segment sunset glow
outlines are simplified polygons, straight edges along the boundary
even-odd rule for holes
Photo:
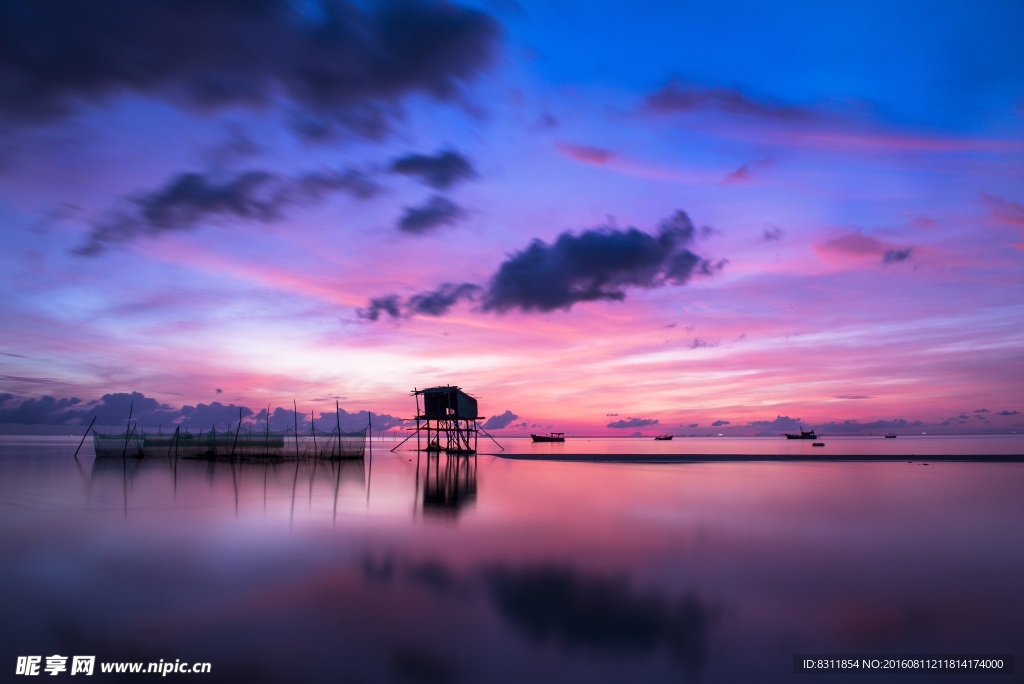
[[[1007,432],[1024,430],[1024,8],[1020,2],[869,5],[723,3],[478,3],[474,4],[305,2],[90,3],[63,0],[44,4],[16,1],[0,8],[0,128],[0,269],[0,424],[80,427],[131,392],[156,402],[141,410],[147,424],[172,424],[204,404],[223,422],[296,402],[300,413],[371,411],[389,428],[413,414],[411,389],[453,383],[475,395],[497,436],[552,429],[581,434],[776,434],[803,424],[828,432]]]

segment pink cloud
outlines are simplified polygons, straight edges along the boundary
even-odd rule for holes
[[[755,171],[759,171],[767,168],[773,165],[776,160],[772,157],[764,157],[747,162],[735,170],[726,175],[722,182],[727,185],[732,184],[745,183],[751,181]]]
[[[1008,224],[1020,227],[1024,227],[1024,206],[987,194],[983,194],[982,197],[984,202],[993,218]]]
[[[982,194],[983,201],[988,209],[990,215],[996,220],[1002,223],[1018,228],[1024,229],[1024,207],[1020,204],[987,194]],[[1019,250],[1024,251],[1024,240],[1014,246]]]
[[[644,106],[648,111],[660,114],[706,110],[715,110],[731,114],[773,120],[803,121],[818,115],[813,109],[785,104],[766,98],[754,96],[738,88],[706,87],[673,79],[656,92],[648,96]]]
[[[901,247],[855,231],[816,245],[815,250],[823,257],[827,259],[851,259],[880,258],[882,262],[887,264],[900,262],[909,259],[912,253],[912,247]]]
[[[556,142],[556,148],[564,155],[570,158],[583,163],[597,165],[605,165],[617,154],[613,151],[605,148],[572,144],[570,143]]]

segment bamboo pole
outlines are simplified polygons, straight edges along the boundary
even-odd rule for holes
[[[336,399],[336,414],[338,437],[337,445],[338,447],[338,451],[337,456],[340,457],[341,455],[341,438],[340,415],[340,410],[338,401]],[[333,456],[333,450],[332,453]]]
[[[74,455],[75,460],[78,461],[77,456],[89,432],[92,428],[97,419],[97,416],[94,416],[87,429],[83,435],[82,439],[75,452]]]
[[[242,409],[240,406],[239,413],[239,420],[238,425],[231,452],[231,458],[234,458],[235,451],[242,422]]]
[[[320,456],[317,445],[315,431],[315,412],[311,410],[311,427],[315,457],[318,458]]]
[[[134,403],[132,400],[130,407],[130,411],[128,421],[126,428],[126,434],[125,443],[123,449],[123,453],[122,455],[125,459],[129,438],[129,430],[131,426],[131,421],[133,414],[133,409]]]
[[[294,437],[295,441],[296,459],[299,460],[298,434],[297,411],[297,405],[295,400],[293,398],[293,409],[294,425],[295,433]]]

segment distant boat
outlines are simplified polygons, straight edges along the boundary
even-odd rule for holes
[[[800,428],[800,434],[784,433],[787,439],[795,439],[814,440],[818,438],[818,436],[814,430],[804,430]]]
[[[658,441],[668,441],[673,439],[673,435],[671,434],[667,434],[663,435],[655,436],[654,439]]]
[[[886,438],[896,438],[897,436],[897,434],[893,433],[885,433],[883,436]]]
[[[531,434],[531,437],[534,442],[565,442],[565,437],[563,432],[553,432],[548,435]]]
[[[811,444],[813,445],[811,446],[818,447],[823,447],[826,445],[822,442],[815,442]]]

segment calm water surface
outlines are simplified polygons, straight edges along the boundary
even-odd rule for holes
[[[1024,657],[1024,464],[887,462],[643,464],[581,463],[425,456],[376,443],[372,461],[336,463],[235,464],[163,459],[95,461],[91,452],[74,461],[75,438],[4,437],[0,439],[0,521],[3,666],[13,675],[17,655],[96,655],[98,661],[209,661],[212,674],[176,677],[193,681],[316,682],[766,682],[851,681],[851,676],[793,675],[793,653],[1013,653]],[[1020,437],[972,439],[952,446],[941,438],[845,440],[863,448],[972,449],[977,453],[1020,453]],[[582,453],[665,448],[649,440],[600,440],[562,447]],[[702,440],[699,449],[800,449],[784,440]],[[957,673],[945,677],[869,676],[870,681],[976,681]],[[667,444],[681,453],[698,438],[678,438]],[[514,440],[506,449],[527,453],[530,443]],[[1021,681],[1017,676],[988,675],[983,681]]]

